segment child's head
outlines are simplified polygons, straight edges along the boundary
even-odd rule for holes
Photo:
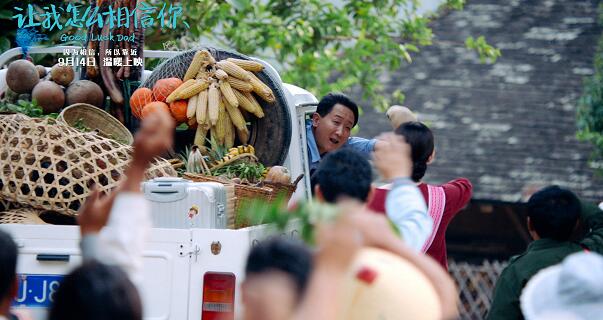
[[[17,289],[16,280],[16,271],[17,257],[18,253],[16,244],[10,235],[0,229],[0,303],[3,303],[7,301],[11,301],[14,297]]]
[[[420,181],[424,176],[426,172],[428,164],[432,162],[435,154],[434,141],[434,136],[431,130],[421,122],[412,121],[404,123],[398,127],[395,131],[396,134],[404,136],[407,143],[411,146],[411,150],[413,165],[412,180],[416,182]]]
[[[342,148],[325,156],[321,161],[319,167],[312,177],[312,188],[318,198],[329,203],[334,203],[338,201],[340,197],[346,197],[355,199],[362,202],[366,201],[371,190],[372,172],[370,164],[366,158],[358,152],[350,148]]]
[[[533,194],[530,198],[527,204],[528,230],[534,235],[534,233],[540,238],[548,238],[560,241],[565,241],[569,240],[576,225],[581,211],[581,205],[577,196],[570,191],[556,186],[549,186]]]
[[[48,320],[103,319],[142,320],[142,303],[137,290],[124,271],[116,266],[111,266],[95,261],[90,261],[84,263],[65,277],[56,293],[54,303],[49,314]]]
[[[253,247],[248,256],[246,268],[246,278],[242,286],[242,295],[246,320],[267,320],[288,318],[289,314],[294,310],[304,293],[312,267],[312,255],[308,248],[300,242],[280,237],[275,237],[268,240],[263,241]]]

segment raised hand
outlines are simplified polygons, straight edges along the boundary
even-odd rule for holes
[[[383,147],[377,148],[373,154],[374,165],[379,171],[382,177],[386,179],[391,179],[403,177],[410,177],[412,173],[413,164],[411,156],[411,148],[405,140],[403,136],[392,133],[386,133],[379,136],[377,139],[382,143]]]

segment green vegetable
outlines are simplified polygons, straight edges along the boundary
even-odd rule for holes
[[[16,104],[4,102],[0,102],[0,112],[9,112],[20,113],[26,115],[30,117],[34,117],[38,118],[44,116],[42,108],[34,101],[18,100]]]
[[[212,171],[212,175],[217,176],[224,176],[230,179],[237,177],[241,179],[246,179],[250,182],[258,182],[262,177],[263,172],[265,169],[264,165],[260,163],[254,163],[240,162],[238,163],[230,164],[217,169]]]

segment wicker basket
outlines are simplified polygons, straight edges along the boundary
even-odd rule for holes
[[[17,114],[13,115],[0,116],[0,196],[4,201],[25,204],[38,209],[52,210],[69,215],[75,215],[80,206],[90,193],[90,187],[95,184],[105,193],[116,186],[131,157],[132,148],[110,139],[103,138],[95,134],[80,131],[51,119],[37,119]],[[146,171],[146,179],[162,176],[175,176],[176,172],[166,160],[158,160]]]
[[[286,199],[290,199],[290,198],[295,191],[299,182],[304,176],[304,174],[300,174],[293,182],[293,183],[288,184],[278,183],[264,182],[264,185],[269,187],[275,190],[274,193],[276,195],[284,194],[286,197]]]
[[[44,211],[31,208],[19,208],[0,212],[0,224],[48,224],[40,218],[40,214]]]
[[[62,110],[57,119],[57,121],[66,123],[70,126],[74,127],[79,120],[83,125],[91,130],[96,131],[103,137],[115,140],[123,144],[132,145],[133,141],[133,137],[130,131],[121,123],[115,118],[106,112],[95,106],[84,103],[77,103],[69,106]]]
[[[235,219],[234,228],[237,229],[250,226],[251,225],[250,221],[241,215],[242,204],[247,201],[258,200],[263,200],[267,202],[273,202],[281,196],[285,197],[287,202],[295,191],[297,183],[303,178],[303,174],[297,177],[293,184],[270,184],[266,183],[263,187],[257,187],[240,184],[235,184],[230,181],[221,179],[220,178],[187,172],[183,176],[187,179],[198,182],[216,182],[228,185],[234,185],[235,197],[236,197],[234,207]]]

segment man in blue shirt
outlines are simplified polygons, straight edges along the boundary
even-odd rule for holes
[[[319,101],[316,112],[312,116],[311,120],[306,120],[306,132],[310,172],[313,172],[317,167],[322,157],[329,152],[336,150],[342,147],[350,147],[367,156],[382,144],[374,139],[367,139],[356,137],[350,137],[351,129],[358,123],[358,106],[353,101],[343,94],[335,93],[329,93]]]

